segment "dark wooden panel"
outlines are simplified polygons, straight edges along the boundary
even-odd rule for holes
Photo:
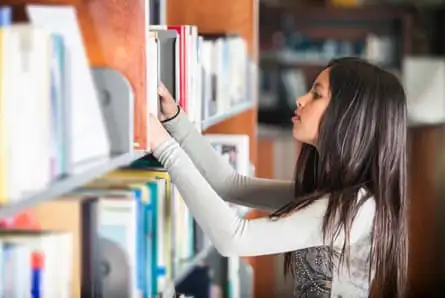
[[[257,1],[249,0],[226,0],[222,1],[208,0],[169,0],[167,6],[167,20],[168,24],[173,25],[185,24],[198,25],[198,29],[200,33],[217,33],[222,32],[233,33],[237,33],[244,37],[248,43],[250,52],[253,58],[256,59],[257,51],[256,23],[257,13]]]
[[[409,265],[409,273],[410,297],[432,297],[437,276],[441,265],[438,261],[438,256],[444,253],[438,251],[438,237],[444,237],[444,235],[438,235],[438,221],[437,215],[441,216],[445,216],[445,211],[441,213],[438,209],[440,205],[438,200],[439,196],[440,185],[445,182],[445,177],[439,177],[440,169],[440,156],[444,154],[445,150],[445,126],[413,128],[410,131],[410,142],[409,161],[410,165],[409,176],[410,208],[409,236],[410,240]]]

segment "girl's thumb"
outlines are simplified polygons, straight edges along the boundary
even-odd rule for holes
[[[165,86],[161,83],[160,83],[158,87],[158,93],[161,97],[166,98],[170,97],[171,96],[169,92]]]

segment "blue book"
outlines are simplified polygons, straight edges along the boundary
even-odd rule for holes
[[[162,231],[166,230],[162,227],[158,225],[165,219],[162,213],[165,206],[160,205],[159,200],[165,199],[160,197],[161,193],[159,187],[166,180],[160,179],[155,179],[147,182],[147,184],[150,190],[151,205],[153,210],[152,217],[152,243],[151,247],[152,267],[152,297],[155,297],[162,290],[161,286],[165,286],[165,281],[167,276],[166,259],[162,256],[166,253],[165,240],[166,235]]]
[[[1,27],[11,25],[12,23],[12,8],[9,6],[0,6],[0,25]]]
[[[68,120],[66,117],[69,108],[64,92],[65,88],[64,79],[65,81],[64,73],[65,47],[63,37],[56,34],[52,34],[51,71],[51,94],[52,134],[51,139],[52,143],[54,163],[52,168],[54,176],[58,177],[68,172],[69,158],[68,150],[69,144],[69,135]]]

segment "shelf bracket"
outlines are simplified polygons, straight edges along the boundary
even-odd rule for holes
[[[125,76],[115,69],[103,67],[94,67],[92,70],[93,78],[95,83],[102,112],[106,126],[106,129],[110,143],[112,155],[129,153],[133,151],[134,112],[134,93],[129,81]]]

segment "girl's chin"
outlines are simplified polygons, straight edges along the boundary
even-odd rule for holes
[[[298,141],[299,141],[303,142],[302,138],[301,129],[298,127],[299,126],[294,124],[292,131],[293,138]]]
[[[297,141],[306,144],[311,145],[315,144],[314,140],[315,138],[308,137],[308,135],[303,132],[300,126],[295,126],[294,124],[292,131],[292,137]]]

